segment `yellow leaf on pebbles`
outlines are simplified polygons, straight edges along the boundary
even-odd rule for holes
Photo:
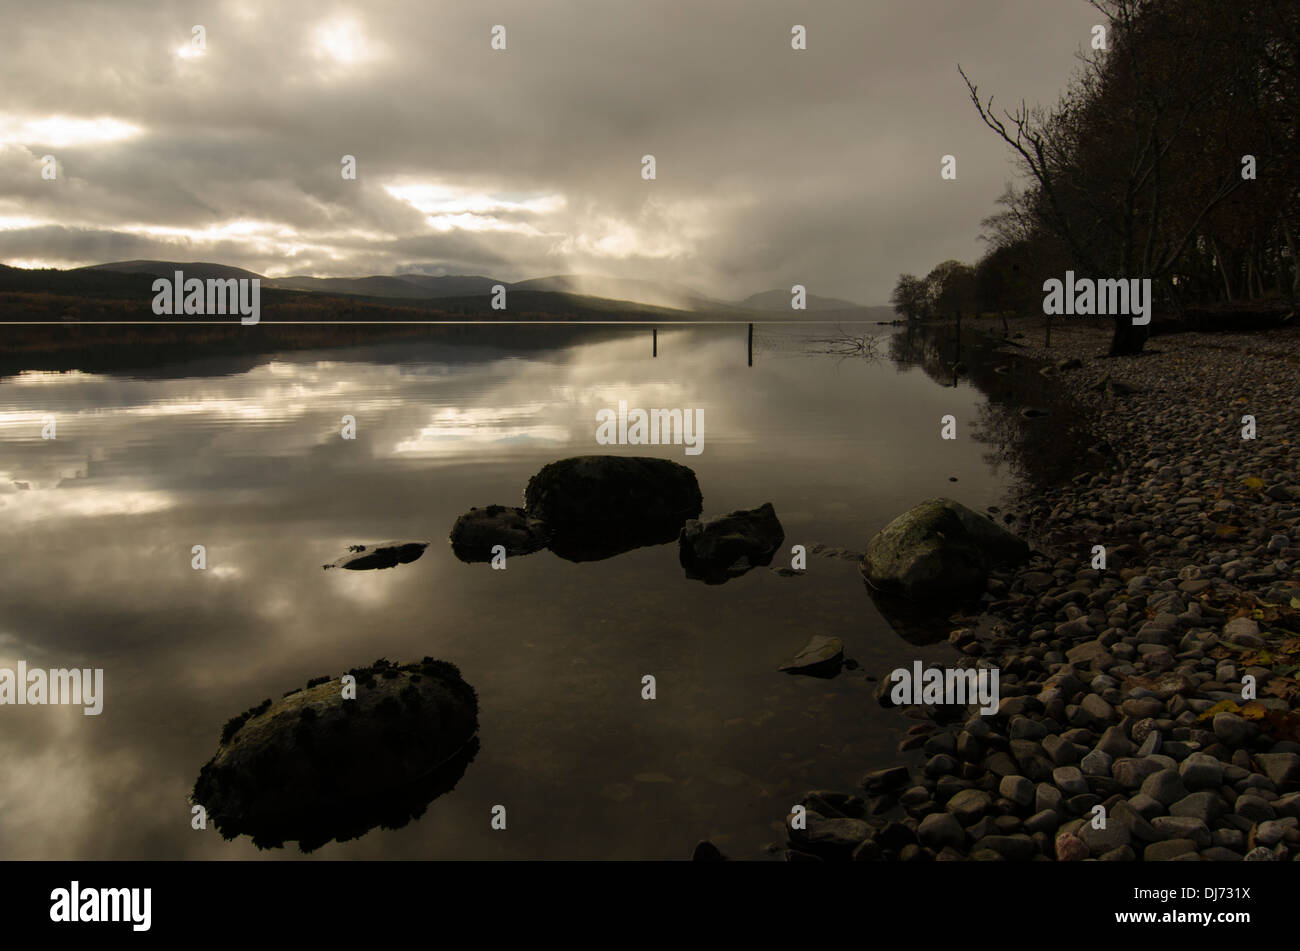
[[[1212,721],[1215,716],[1221,713],[1230,713],[1238,715],[1247,720],[1257,721],[1265,719],[1269,711],[1263,704],[1256,701],[1251,701],[1240,707],[1234,701],[1226,700],[1217,703],[1198,716],[1198,721]]]
[[[1225,700],[1215,704],[1200,714],[1197,719],[1200,721],[1212,720],[1214,716],[1220,713],[1231,713],[1235,714],[1239,713],[1241,708],[1234,702],[1229,700]]]
[[[1259,650],[1259,651],[1244,654],[1241,658],[1241,662],[1246,666],[1261,666],[1265,667],[1272,666],[1275,662],[1275,658],[1266,650]]]
[[[1241,709],[1240,715],[1244,719],[1255,721],[1260,721],[1265,719],[1269,714],[1268,708],[1258,701],[1248,701]]]

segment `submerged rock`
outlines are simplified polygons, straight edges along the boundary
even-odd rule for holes
[[[493,556],[492,548],[499,545],[504,547],[507,556],[530,554],[547,546],[549,534],[546,524],[539,519],[531,517],[521,508],[491,505],[481,509],[476,507],[457,519],[449,535],[449,540],[456,556],[464,562],[476,562],[489,561]]]
[[[679,533],[679,558],[688,578],[719,584],[744,574],[753,568],[767,566],[784,540],[784,532],[771,503],[765,503],[756,509],[735,511],[727,515],[705,520],[689,519]]]
[[[931,598],[945,600],[976,594],[984,588],[990,568],[996,565],[1023,561],[1029,554],[1028,544],[987,518],[950,499],[934,498],[925,501],[892,521],[870,540],[859,569],[872,587],[914,600]]]
[[[800,674],[825,678],[833,677],[839,673],[844,663],[843,644],[839,638],[818,635],[813,637],[808,644],[794,659],[790,664],[784,665],[778,669],[791,674]]]
[[[323,567],[327,569],[334,568],[343,568],[351,570],[367,570],[388,568],[412,562],[420,558],[430,543],[427,542],[401,541],[390,541],[373,545],[359,545],[349,546],[350,553]]]
[[[692,854],[692,861],[703,862],[715,862],[726,861],[726,856],[711,842],[707,840],[701,840],[696,846]]]
[[[341,841],[359,837],[375,827],[398,828],[422,814],[430,801],[453,788],[478,750],[477,696],[454,665],[427,657],[419,663],[396,665],[382,659],[369,667],[354,669],[356,699],[344,699],[342,678],[320,678],[272,703],[269,699],[226,723],[216,755],[202,767],[191,798],[203,807],[225,840],[247,833],[258,848],[277,848],[295,840],[306,853],[333,839]]]
[[[551,530],[550,548],[558,555],[572,561],[597,560],[640,547],[673,541],[686,521],[700,516],[702,497],[694,471],[677,463],[657,458],[590,455],[570,458],[548,464],[529,480],[524,498],[527,515],[545,522]]]

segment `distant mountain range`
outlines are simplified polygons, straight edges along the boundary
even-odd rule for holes
[[[579,296],[703,314],[740,317],[746,313],[783,314],[791,317],[851,315],[857,319],[893,319],[893,310],[886,306],[864,306],[845,300],[808,295],[804,312],[790,310],[791,292],[780,288],[757,293],[737,302],[715,299],[685,286],[671,283],[582,275],[556,275],[510,283],[482,275],[437,276],[418,274],[348,278],[323,278],[303,276],[269,278],[244,269],[215,263],[137,260],[93,265],[57,273],[72,274],[101,271],[169,278],[179,269],[187,278],[260,279],[262,288],[415,301],[488,296],[495,284],[503,284],[508,290]]]
[[[791,292],[786,289],[775,289],[752,295],[737,304],[738,306],[752,310],[774,312],[791,310]],[[861,309],[877,309],[840,299],[828,298],[807,294],[805,301],[805,311],[810,312],[822,312]],[[893,308],[885,308],[892,313]]]

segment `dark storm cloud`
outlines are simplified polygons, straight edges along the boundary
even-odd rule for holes
[[[725,298],[798,281],[817,294],[882,302],[900,271],[924,271],[944,257],[976,258],[978,225],[1013,172],[1004,148],[977,120],[955,68],[960,61],[984,90],[1010,100],[1054,102],[1097,15],[1081,0],[846,2],[501,2],[490,7],[420,3],[78,3],[55,1],[7,10],[0,78],[8,94],[0,114],[0,254],[11,263],[81,264],[122,257],[214,259],[268,273],[356,274],[442,268],[517,279],[564,271],[675,280]],[[206,53],[184,57],[195,23],[206,28]],[[358,181],[344,181],[338,173],[344,153],[357,156]],[[40,179],[40,159],[50,153],[59,163],[57,182]],[[507,28],[508,49],[490,50],[490,29],[499,22]],[[943,154],[957,156],[958,181],[939,180]],[[808,50],[789,48],[794,23],[808,27]],[[658,180],[642,182],[640,159],[656,156]]]

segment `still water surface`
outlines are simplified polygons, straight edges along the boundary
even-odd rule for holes
[[[760,328],[753,367],[747,366],[743,328],[660,329],[655,359],[648,328],[605,330],[552,349],[496,346],[490,329],[472,340],[423,340],[195,363],[137,373],[25,372],[0,381],[0,667],[103,667],[105,712],[94,718],[68,707],[0,707],[0,854],[7,858],[300,858],[296,845],[268,852],[191,827],[188,794],[228,718],[263,699],[383,656],[401,662],[429,655],[454,662],[480,695],[481,750],[455,789],[408,826],[322,847],[311,858],[683,858],[706,836],[735,858],[763,858],[789,808],[808,788],[851,788],[866,767],[886,763],[911,721],[874,703],[869,680],[912,660],[953,657],[946,645],[917,648],[899,638],[872,605],[852,560],[812,555],[803,577],[761,569],[717,587],[686,579],[671,543],[579,565],[545,551],[511,559],[505,572],[457,561],[445,539],[454,519],[474,505],[519,505],[529,476],[555,458],[608,451],[669,457],[696,470],[707,516],[772,502],[787,534],[785,546],[822,544],[859,551],[888,520],[927,496],[949,495],[978,510],[1001,499],[1010,474],[971,433],[989,424],[989,400],[971,384],[940,385],[887,328],[876,328],[881,360],[818,354],[824,329]],[[625,399],[631,407],[703,408],[704,453],[687,458],[681,446],[600,448],[594,441],[596,411]],[[432,541],[419,561],[385,571],[321,571],[350,545],[393,538]],[[816,634],[837,635],[862,668],[825,681],[776,672]],[[940,440],[939,418],[954,414],[963,439]],[[490,829],[491,808],[507,806],[507,830]],[[657,677],[657,700],[641,700],[643,675]],[[207,546],[207,570],[190,569],[195,544]],[[340,438],[342,416],[356,417],[357,439]],[[56,417],[57,439],[39,438],[44,416]]]

